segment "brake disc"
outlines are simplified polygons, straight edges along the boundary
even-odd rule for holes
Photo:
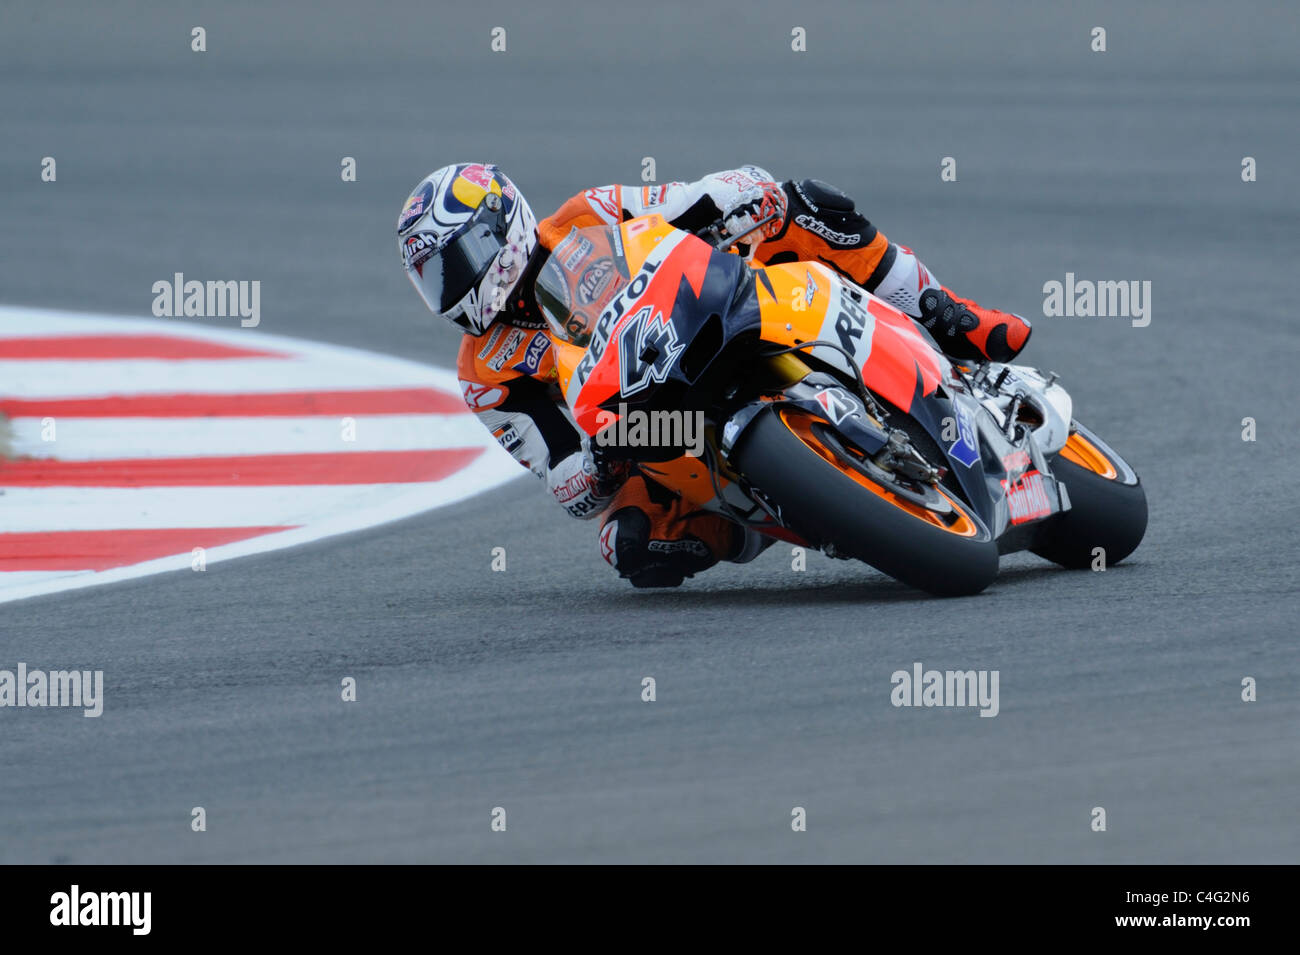
[[[819,439],[843,461],[874,482],[902,498],[940,515],[947,515],[953,512],[952,505],[932,484],[899,476],[896,472],[883,468],[864,455],[859,457],[848,450],[835,432],[825,425],[813,424],[813,430]],[[914,452],[909,443],[907,450]]]

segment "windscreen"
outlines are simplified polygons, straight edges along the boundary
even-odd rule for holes
[[[585,348],[598,318],[605,308],[629,283],[630,277],[619,230],[613,227],[590,227],[583,229],[573,229],[552,251],[540,270],[536,285],[537,300],[553,333],[560,339]]]

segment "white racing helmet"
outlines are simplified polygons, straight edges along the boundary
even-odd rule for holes
[[[425,178],[408,197],[398,220],[398,246],[408,276],[430,310],[473,335],[482,334],[509,301],[537,244],[536,218],[519,190],[493,164],[463,163],[442,167]]]

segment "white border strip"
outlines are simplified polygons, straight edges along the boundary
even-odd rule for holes
[[[455,372],[367,351],[237,328],[207,329],[192,323],[0,305],[0,337],[120,333],[164,334],[251,347],[262,347],[333,364],[343,368],[361,368],[367,380],[376,370],[388,368],[387,382],[400,381],[407,386],[425,384],[456,394],[460,390]],[[206,565],[305,544],[333,536],[379,526],[464,500],[526,474],[482,427],[476,445],[486,449],[472,464],[440,481],[392,486],[393,496],[382,503],[318,520],[297,528],[208,549],[205,553]],[[97,572],[79,571],[43,573],[13,572],[15,580],[6,587],[7,572],[0,572],[0,603],[190,568],[191,555],[187,553]],[[459,421],[454,426],[458,444],[465,430]],[[334,382],[334,389],[347,389],[352,381]],[[0,496],[0,514],[5,508],[4,498]]]

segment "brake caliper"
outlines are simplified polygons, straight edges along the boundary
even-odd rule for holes
[[[876,466],[914,481],[935,485],[944,477],[945,469],[932,466],[914,449],[905,431],[891,427],[887,444],[870,458]]]

